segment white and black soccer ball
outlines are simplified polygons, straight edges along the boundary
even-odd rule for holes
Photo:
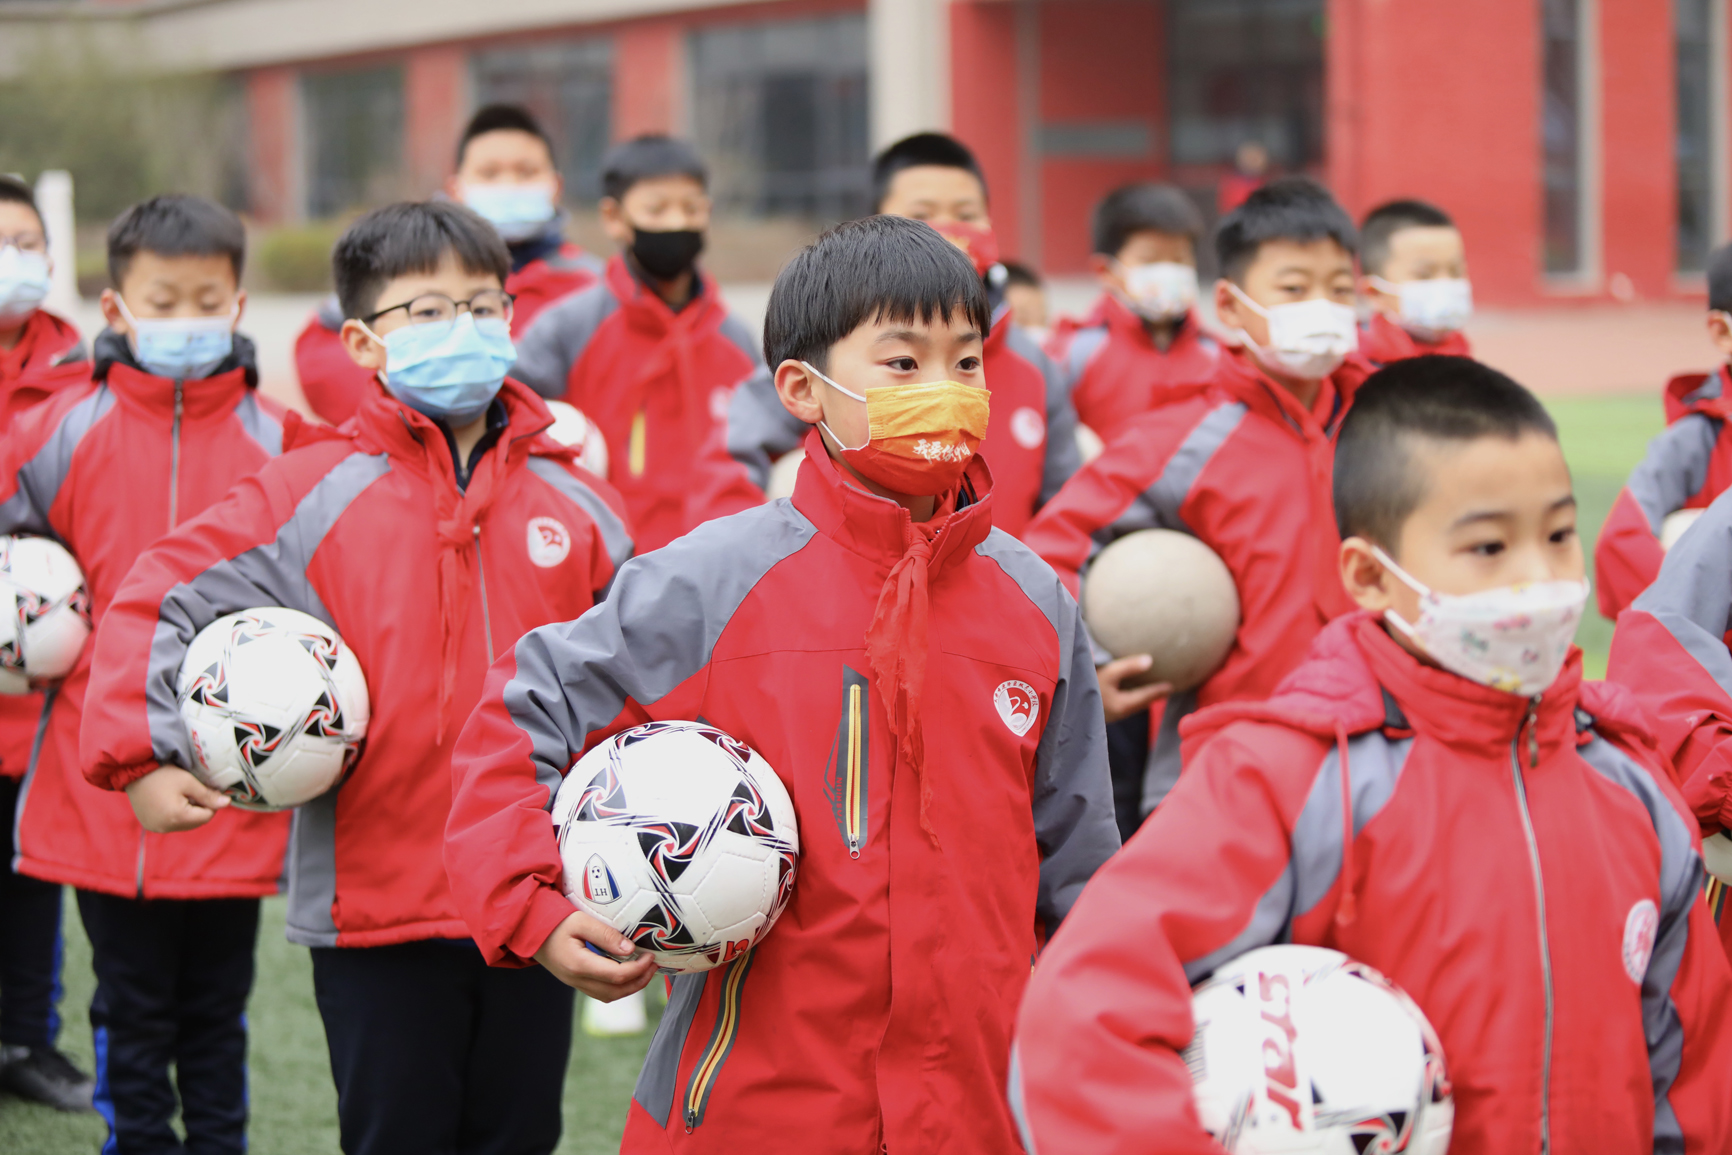
[[[1445,1155],[1455,1115],[1452,1094],[1438,1037],[1416,1004],[1379,972],[1334,950],[1284,944],[1253,951],[1225,965],[1193,992],[1195,1037],[1183,1056],[1193,1080],[1196,1106],[1204,1126],[1232,1155]]]
[[[692,722],[651,722],[616,734],[591,750],[573,766],[558,790],[553,811],[561,851],[564,893],[577,905],[621,932],[669,973],[704,971],[728,962],[756,945],[769,932],[791,895],[800,850],[794,805],[777,774],[757,752],[713,726]]]
[[[26,694],[34,683],[62,679],[73,670],[91,632],[89,600],[83,573],[71,553],[51,538],[28,536],[0,536],[0,693]]]
[[[333,629],[307,613],[269,606],[219,617],[198,633],[186,651],[177,684],[179,707],[191,737],[195,766],[189,767],[201,780],[247,809],[278,810],[303,804],[337,786],[357,758],[371,718],[368,688],[358,660]]]

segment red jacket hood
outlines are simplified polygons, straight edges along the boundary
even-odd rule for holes
[[[1732,416],[1732,389],[1727,388],[1732,382],[1732,374],[1726,365],[1710,373],[1691,373],[1676,375],[1667,382],[1663,395],[1666,421],[1671,424],[1690,414],[1702,414],[1722,421]]]
[[[1471,356],[1471,348],[1465,335],[1459,331],[1447,334],[1436,342],[1423,342],[1386,315],[1377,312],[1360,332],[1360,354],[1370,362],[1380,365],[1424,355]]]
[[[1226,702],[1200,710],[1180,724],[1187,762],[1202,745],[1231,723],[1243,720],[1275,723],[1325,739],[1356,735],[1390,725],[1405,728],[1405,720],[1419,719],[1418,727],[1444,740],[1509,740],[1528,710],[1528,701],[1420,662],[1388,636],[1373,614],[1361,610],[1332,621],[1313,642],[1304,661],[1280,683],[1268,699],[1258,702]],[[1581,650],[1573,648],[1562,671],[1540,700],[1539,719],[1542,741],[1562,740],[1576,726],[1579,707],[1605,736],[1649,754],[1654,765],[1662,765],[1646,714],[1623,686],[1582,680]],[[1399,708],[1392,712],[1386,692]]]

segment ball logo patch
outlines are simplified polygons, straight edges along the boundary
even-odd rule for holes
[[[1024,406],[1012,412],[1010,425],[1011,433],[1019,445],[1026,449],[1033,450],[1038,448],[1044,443],[1046,436],[1046,425],[1043,415],[1033,408]]]
[[[534,565],[544,568],[550,568],[558,565],[566,559],[571,549],[571,538],[568,530],[561,522],[551,517],[539,516],[530,519],[527,528],[528,555]]]
[[[619,887],[605,863],[599,855],[592,854],[585,867],[583,882],[585,897],[601,906],[614,902],[619,895]]]
[[[1652,900],[1644,898],[1638,901],[1630,910],[1626,920],[1622,948],[1622,960],[1626,973],[1632,982],[1639,984],[1643,981],[1656,941],[1659,917],[1656,905]]]
[[[1025,735],[1035,723],[1039,710],[1039,695],[1032,687],[1021,681],[1009,680],[999,685],[994,692],[994,704],[1001,718],[1009,730],[1018,737]]]

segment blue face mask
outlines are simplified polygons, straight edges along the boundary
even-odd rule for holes
[[[223,316],[135,319],[127,308],[124,301],[116,297],[120,312],[132,329],[131,347],[138,364],[151,374],[178,380],[201,379],[208,376],[233,352],[233,325],[238,315],[238,306]]]
[[[556,215],[553,183],[509,184],[463,184],[461,191],[462,199],[467,206],[490,222],[507,242],[523,241],[537,235]]]
[[[429,417],[459,428],[481,417],[502,387],[504,376],[517,358],[506,321],[492,317],[478,322],[466,311],[452,322],[402,326],[382,337],[367,331],[386,348],[387,362],[384,377],[388,390],[403,403]]]
[[[17,321],[29,316],[47,296],[50,286],[49,266],[46,257],[39,253],[23,251],[12,245],[0,246],[0,323]]]

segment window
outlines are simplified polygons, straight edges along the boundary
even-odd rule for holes
[[[1576,274],[1586,271],[1584,256],[1584,160],[1583,7],[1589,0],[1543,0],[1542,118],[1544,201],[1544,271],[1549,274]]]
[[[1677,195],[1676,218],[1676,269],[1684,273],[1705,272],[1708,253],[1716,239],[1715,203],[1717,143],[1714,90],[1715,82],[1714,49],[1719,39],[1715,34],[1714,0],[1673,0],[1676,102],[1675,159]]]
[[[823,220],[847,219],[869,211],[870,191],[867,116],[867,33],[865,16],[757,24],[699,31],[691,37],[692,110],[695,140],[711,167],[713,195],[719,208],[759,215],[798,215]]]
[[[1231,162],[1240,143],[1260,141],[1278,166],[1296,169],[1322,161],[1323,88],[1322,0],[1169,0],[1167,29],[1171,159],[1174,164],[1222,164]]]
[[[313,217],[329,217],[352,209],[381,204],[401,195],[401,168],[404,115],[403,74],[398,67],[308,73],[301,78],[308,172],[307,211]]]
[[[521,48],[506,48],[477,52],[472,61],[473,89],[477,106],[494,102],[520,104],[530,109],[555,145],[555,160],[563,175],[568,198],[584,203],[599,199],[601,160],[611,140],[612,49],[608,39],[594,39]]]

